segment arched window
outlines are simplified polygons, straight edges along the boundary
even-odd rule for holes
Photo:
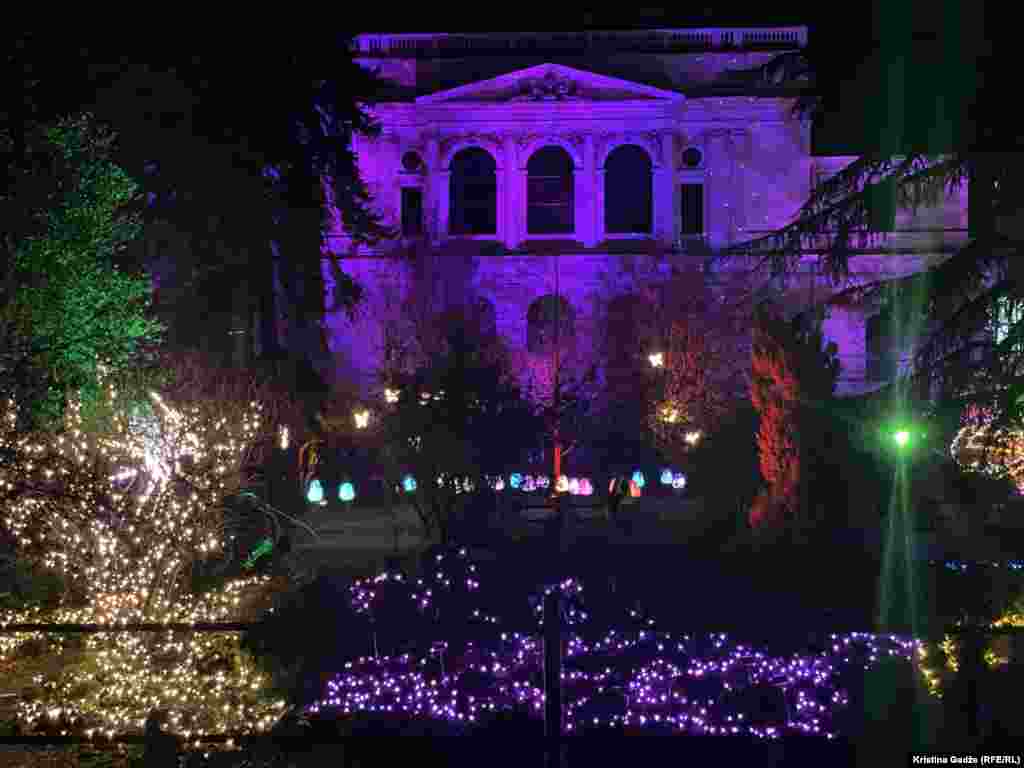
[[[575,334],[575,318],[571,305],[562,296],[546,295],[531,303],[527,315],[527,349],[532,354],[548,354],[554,350],[555,340],[557,335],[559,347],[564,349],[572,345]]]
[[[641,147],[634,145],[623,145],[612,151],[605,160],[605,229],[608,234],[650,233],[652,229],[652,164],[648,155]]]
[[[450,209],[449,230],[451,234],[497,234],[497,195],[496,164],[491,155],[481,148],[473,147],[458,152],[452,160],[450,168]]]
[[[538,150],[527,163],[528,189],[527,234],[572,234],[574,230],[573,162],[571,157],[562,147],[550,146]]]

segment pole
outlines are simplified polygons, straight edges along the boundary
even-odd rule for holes
[[[561,592],[556,588],[544,596],[544,658],[545,720],[545,768],[561,768],[562,706],[561,674],[562,662],[562,633]]]

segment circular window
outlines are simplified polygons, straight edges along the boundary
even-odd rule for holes
[[[682,157],[684,165],[689,168],[694,168],[699,167],[702,161],[702,154],[698,148],[690,147],[684,151]]]
[[[402,164],[405,171],[410,172],[420,172],[423,168],[423,163],[421,157],[415,152],[411,151],[404,154],[402,160]]]

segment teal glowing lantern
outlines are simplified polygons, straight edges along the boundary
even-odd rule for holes
[[[339,490],[339,499],[344,502],[349,502],[354,500],[355,496],[355,492],[354,485],[350,482],[346,481],[341,484]]]
[[[685,488],[686,484],[686,479],[684,474],[680,473],[676,473],[673,478],[672,483],[672,488],[679,490]]]
[[[412,493],[416,491],[417,486],[415,478],[410,474],[408,474],[403,477],[402,484],[403,490],[407,493]]]
[[[661,473],[660,477],[660,481],[662,485],[670,486],[673,485],[674,479],[673,472],[669,469],[664,469]]]
[[[643,472],[638,470],[633,473],[632,477],[632,481],[636,484],[638,488],[642,489],[645,485],[645,478]]]
[[[510,477],[509,484],[511,488],[516,489],[520,489],[522,482],[522,476],[518,473],[513,473]]]
[[[307,502],[313,504],[321,504],[324,500],[324,492],[322,484],[319,479],[313,479],[309,484],[307,488],[306,497]]]

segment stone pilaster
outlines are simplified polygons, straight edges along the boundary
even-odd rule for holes
[[[594,247],[597,243],[598,221],[602,214],[602,208],[598,208],[599,194],[599,181],[596,165],[596,153],[595,142],[593,134],[588,132],[583,136],[583,167],[581,174],[584,180],[583,188],[586,195],[586,204],[583,210],[584,215],[582,219],[576,226],[584,245],[588,247]]]
[[[504,171],[503,178],[504,184],[498,190],[500,197],[504,201],[503,229],[500,238],[506,247],[511,249],[517,247],[521,239],[520,218],[518,207],[517,189],[519,173],[516,149],[516,136],[512,134],[505,134],[502,139],[502,158]]]
[[[746,210],[747,206],[745,177],[747,172],[743,166],[744,160],[749,154],[747,150],[750,139],[749,131],[742,129],[731,130],[729,137],[730,162],[730,181],[732,193],[730,203],[731,216],[730,221],[730,241],[735,242],[745,238],[745,231],[747,224]]]
[[[653,224],[655,238],[664,245],[669,246],[675,241],[675,190],[674,177],[675,167],[674,136],[669,131],[660,135],[660,147],[661,161],[654,170],[653,187]]]
[[[432,136],[427,139],[425,160],[428,172],[424,203],[427,214],[427,222],[428,234],[434,245],[438,244],[444,232],[441,228],[440,202],[442,174],[439,141],[437,136]],[[447,197],[447,185],[445,185],[445,194]]]
[[[731,179],[731,162],[727,132],[718,129],[710,134],[707,142],[706,203],[707,207],[706,216],[709,244],[716,249],[724,247],[728,244],[730,235],[732,202]]]

